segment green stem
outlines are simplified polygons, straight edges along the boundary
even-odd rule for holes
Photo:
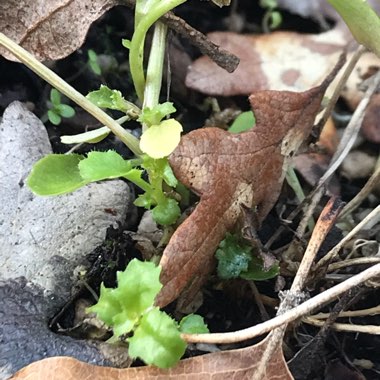
[[[159,103],[159,97],[161,89],[163,70],[165,51],[167,28],[167,26],[160,22],[156,22],[152,43],[152,47],[150,51],[149,60],[147,70],[146,82],[144,94],[144,101],[143,108],[148,107],[151,109]],[[147,129],[147,126],[143,125],[143,131]]]
[[[6,36],[2,33],[0,33],[0,44],[13,54],[17,58],[43,79],[69,98],[92,115],[104,125],[108,127],[115,135],[129,147],[134,154],[141,155],[142,153],[139,147],[139,140],[123,128],[114,120],[97,106],[92,103],[76,90],[56,74],[41,63],[27,51]]]
[[[146,15],[142,17],[136,26],[136,28],[130,44],[130,55],[129,57],[131,74],[137,95],[141,102],[143,103],[144,98],[145,78],[143,66],[143,55],[145,36],[151,26],[161,17],[172,9],[185,2],[187,0],[162,0],[156,6],[152,7]]]

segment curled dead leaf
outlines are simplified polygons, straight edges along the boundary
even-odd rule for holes
[[[14,40],[40,60],[45,60],[50,59],[54,60],[66,57],[81,46],[85,38],[90,25],[112,7],[118,4],[118,0],[36,0],[32,1],[28,0],[2,0],[0,3],[0,31],[10,38]],[[10,53],[0,50],[0,54],[11,60],[16,60]]]

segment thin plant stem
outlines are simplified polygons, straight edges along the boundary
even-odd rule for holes
[[[136,137],[129,133],[107,114],[81,94],[51,70],[38,61],[34,56],[2,33],[0,33],[0,44],[9,51],[24,64],[59,91],[72,100],[106,126],[136,155],[141,155],[142,153],[139,147],[139,141]]]
[[[164,61],[167,30],[167,25],[160,22],[156,22],[149,59],[147,70],[146,82],[144,94],[144,101],[143,108],[147,107],[152,108],[159,103],[159,98],[162,82],[163,67]],[[143,125],[143,131],[147,130],[147,126]]]
[[[172,9],[185,2],[187,0],[163,0],[153,7],[151,7],[146,15],[139,20],[132,38],[130,46],[130,54],[129,58],[131,75],[135,88],[138,97],[142,103],[144,98],[145,80],[143,65],[143,53],[146,34],[151,26],[161,17]]]

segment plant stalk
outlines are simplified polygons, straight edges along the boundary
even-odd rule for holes
[[[187,0],[161,0],[161,2],[156,4],[150,8],[148,13],[143,17],[138,22],[130,44],[130,53],[129,58],[131,75],[137,95],[141,102],[144,103],[144,98],[145,78],[143,66],[143,57],[144,45],[146,34],[151,26],[161,17],[172,9],[185,2]]]
[[[52,86],[62,93],[88,112],[114,133],[135,155],[141,155],[142,153],[139,147],[139,140],[123,128],[114,120],[97,106],[92,103],[86,98],[51,70],[38,61],[34,56],[2,33],[0,33],[0,44],[4,47],[23,63]]]

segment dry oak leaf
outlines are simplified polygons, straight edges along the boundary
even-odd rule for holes
[[[176,367],[167,370],[159,369],[155,367],[145,367],[121,369],[91,365],[69,357],[54,357],[32,363],[15,374],[11,379],[18,380],[100,380],[165,380],[169,379],[198,380],[251,380],[267,346],[267,338],[253,346],[241,349],[217,352],[180,361]],[[279,347],[266,366],[265,376],[260,380],[294,380],[284,360],[282,351]]]
[[[118,0],[2,0],[0,2],[0,31],[10,38],[14,40],[40,60],[45,60],[49,59],[54,60],[64,58],[80,47],[83,43],[90,25],[112,7],[118,4]],[[4,55],[7,59],[16,60],[13,56],[4,50],[0,50],[0,54]]]
[[[278,198],[289,159],[294,155],[300,145],[310,133],[324,93],[339,68],[337,67],[321,85],[301,93],[285,91],[259,91],[251,95],[249,99],[256,116],[256,126],[249,131],[239,134],[232,134],[219,128],[205,128],[194,131],[184,136],[179,145],[168,159],[178,180],[200,196],[200,201],[193,212],[176,230],[164,252],[160,263],[162,270],[160,279],[163,287],[156,299],[156,304],[162,307],[176,299],[189,283],[193,280],[192,288],[199,288],[207,274],[212,270],[215,250],[227,232],[233,228],[239,216],[241,204],[250,207],[256,206],[259,223],[264,219]]]

